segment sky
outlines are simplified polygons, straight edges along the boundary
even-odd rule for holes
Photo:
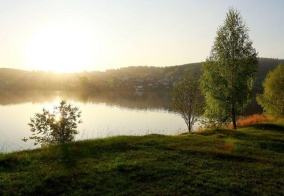
[[[42,70],[58,72],[101,71],[130,66],[171,66],[204,61],[208,57],[215,38],[218,27],[222,25],[229,8],[232,7],[239,10],[246,24],[250,28],[249,35],[253,43],[253,47],[258,51],[259,57],[276,58],[284,59],[284,1],[280,0],[169,0],[42,0],[0,0],[0,67],[28,70]]]

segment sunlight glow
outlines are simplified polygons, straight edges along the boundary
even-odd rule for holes
[[[95,52],[92,46],[92,37],[85,31],[72,28],[55,27],[51,28],[45,29],[39,32],[33,37],[31,39],[27,47],[27,60],[30,65],[36,70],[52,71],[61,73],[64,72],[77,72],[82,71],[87,69],[91,66],[92,56]]]
[[[51,113],[53,113],[55,111],[54,107],[57,106],[59,106],[60,102],[61,101],[57,98],[56,97],[55,101],[51,102],[46,102],[43,104],[45,109],[46,110],[50,112]],[[55,113],[55,121],[58,122],[61,120],[61,114],[59,113]]]
[[[61,120],[61,116],[60,113],[57,113],[55,117],[56,122],[59,122]]]
[[[47,102],[43,103],[43,108],[48,111],[52,113],[54,111],[54,107],[57,106],[59,106],[60,102],[60,101],[57,97],[55,100],[51,102]]]

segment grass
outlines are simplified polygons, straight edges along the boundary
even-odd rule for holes
[[[222,129],[207,130],[200,133],[185,134],[177,136],[151,135],[143,136],[122,136],[103,139],[81,141],[63,145],[52,146],[48,148],[4,154],[0,154],[0,195],[128,195],[284,195],[284,123],[269,123],[265,124],[258,124],[236,130]]]

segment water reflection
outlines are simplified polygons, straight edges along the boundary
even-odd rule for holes
[[[25,103],[30,102],[34,104],[49,102],[52,103],[56,101],[64,99],[79,102],[86,103],[104,103],[111,106],[118,106],[130,109],[162,109],[169,110],[169,92],[150,92],[146,93],[142,92],[113,92],[95,93],[73,92],[51,91],[24,91],[10,92],[6,91],[8,92],[3,92],[0,98],[0,105],[9,105]]]
[[[11,92],[7,91],[5,92],[1,92],[0,101],[0,105],[11,105],[25,103],[30,102],[34,104],[39,104],[47,102],[52,103],[64,99],[84,103],[86,104],[91,103],[91,104],[98,103],[104,103],[110,106],[118,106],[123,108],[145,110],[154,110],[158,109],[167,110],[171,110],[169,100],[169,92],[146,92],[148,93],[140,92],[118,92],[120,91],[112,92],[96,93],[78,92],[46,91],[19,91]],[[262,109],[256,102],[255,98],[253,98],[251,103],[248,106],[243,115],[249,115],[258,113],[262,113]]]

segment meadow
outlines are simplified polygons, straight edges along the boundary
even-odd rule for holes
[[[196,133],[188,133],[175,136],[168,136],[155,134],[143,136],[119,136],[101,139],[79,141],[72,143],[52,146],[34,150],[21,151],[5,154],[0,154],[0,195],[129,195],[225,195],[284,195],[284,121],[253,124],[236,130],[228,129],[216,129],[206,130]]]

